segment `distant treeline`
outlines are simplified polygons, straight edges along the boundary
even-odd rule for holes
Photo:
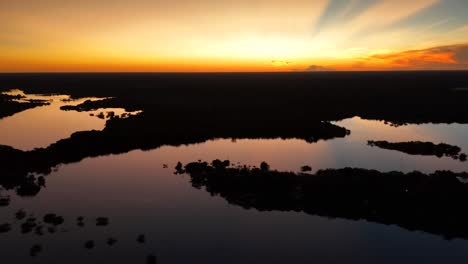
[[[39,148],[29,151],[21,151],[8,146],[0,146],[0,185],[8,189],[16,189],[18,193],[24,195],[34,195],[40,190],[40,186],[33,174],[49,174],[56,165],[78,162],[85,158],[113,154],[125,153],[135,149],[148,150],[157,148],[167,144],[175,146],[187,144],[200,143],[211,139],[222,138],[297,138],[312,142],[347,136],[350,132],[346,129],[327,122],[295,122],[291,123],[281,122],[277,123],[270,120],[229,120],[197,119],[192,116],[176,118],[164,116],[154,116],[152,122],[148,122],[146,115],[142,114],[123,119],[116,117],[107,121],[107,125],[103,131],[88,131],[76,132],[69,138],[63,139],[45,148]]]
[[[39,106],[45,105],[49,103],[47,102],[34,100],[25,102],[18,102],[17,99],[21,99],[21,96],[14,96],[3,94],[2,94],[0,90],[0,119],[6,117],[10,116],[22,111]]]
[[[459,178],[467,179],[468,174],[445,171],[438,171],[433,174],[392,172],[384,173],[379,171],[353,168],[320,170],[314,174],[272,171],[265,162],[255,168],[244,166],[231,166],[229,161],[214,160],[211,164],[204,162],[193,162],[186,165],[179,164],[176,173],[187,173],[191,179],[192,186],[199,189],[203,188],[212,195],[219,195],[230,203],[248,209],[252,208],[262,211],[294,211],[333,218],[342,218],[356,220],[365,220],[383,224],[392,224],[411,230],[417,230],[443,236],[448,239],[453,238],[468,239],[468,212],[464,208],[468,199],[468,185],[460,181]]]
[[[468,72],[336,72],[314,73],[269,73],[165,74],[134,73],[120,74],[0,74],[0,90],[21,89],[28,93],[55,93],[66,94],[76,97],[94,96],[99,97],[115,97],[106,104],[128,108],[126,110],[142,110],[151,115],[171,115],[175,112],[186,113],[197,113],[199,118],[209,118],[213,116],[227,117],[234,116],[241,117],[254,116],[271,120],[275,118],[294,120],[336,120],[357,116],[369,119],[385,120],[394,124],[434,122],[435,123],[468,122],[467,108],[468,92],[460,88],[468,87]]]
[[[431,142],[412,141],[410,142],[399,142],[377,141],[373,141],[371,140],[367,142],[369,146],[378,147],[383,149],[394,150],[406,153],[412,155],[420,155],[441,157],[446,156],[464,162],[467,160],[467,156],[465,153],[461,153],[461,147],[451,145],[444,143],[435,144]]]

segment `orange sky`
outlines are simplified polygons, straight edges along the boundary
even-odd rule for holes
[[[463,0],[315,0],[239,0],[235,1],[219,0],[99,0],[66,1],[50,0],[0,0],[0,72],[114,71],[285,71],[364,70],[387,70],[468,69],[468,3]]]

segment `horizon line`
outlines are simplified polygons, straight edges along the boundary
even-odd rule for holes
[[[410,69],[406,69],[404,70],[345,70],[303,71],[192,71],[147,71],[62,71],[47,71],[25,72],[0,72],[0,75],[23,74],[276,74],[299,73],[368,73],[391,72],[458,72],[468,72],[468,69],[427,69],[423,70],[417,69],[412,70]]]

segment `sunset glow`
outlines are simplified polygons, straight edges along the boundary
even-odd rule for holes
[[[301,71],[348,70],[425,70],[430,69],[453,70],[468,69],[468,7],[464,0],[443,1],[439,0],[319,0],[315,1],[295,0],[288,1],[244,0],[235,1],[195,0],[156,1],[140,0],[131,2],[118,0],[84,1],[21,0],[13,1],[1,0],[0,5],[0,72],[117,71],[198,72],[203,71]]]

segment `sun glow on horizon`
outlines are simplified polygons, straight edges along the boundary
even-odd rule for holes
[[[448,1],[432,0],[322,0],[314,1],[296,0],[290,1],[242,0],[234,2],[207,0],[197,1],[193,0],[159,1],[139,0],[132,4],[125,0],[109,1],[83,1],[79,4],[66,1],[42,1],[23,0],[10,3],[0,2],[0,19],[9,22],[0,24],[0,72],[42,71],[293,71],[316,70],[373,70],[404,69],[468,69],[468,44],[468,19],[464,15],[468,5],[461,0]]]

